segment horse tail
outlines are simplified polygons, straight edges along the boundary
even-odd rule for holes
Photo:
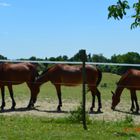
[[[96,82],[96,89],[97,87],[100,83],[102,79],[102,72],[98,69],[100,68],[96,67],[98,74],[98,78]],[[87,92],[91,91],[90,90],[90,88],[88,86]]]
[[[98,78],[96,83],[97,87],[100,83],[102,79],[102,74],[101,70],[97,67],[98,74]]]

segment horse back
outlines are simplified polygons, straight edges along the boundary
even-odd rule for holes
[[[50,76],[50,81],[54,82],[53,83],[57,82],[67,86],[75,86],[82,83],[82,65],[75,65],[73,66],[69,65],[59,64],[54,66],[49,70]],[[96,84],[98,77],[98,72],[96,68],[90,65],[86,65],[85,67],[86,73],[86,83],[91,84]]]
[[[128,71],[122,75],[117,85],[121,87],[127,88],[130,89],[135,89],[139,90],[140,88],[140,70],[132,69],[128,69],[130,70],[126,70]]]
[[[9,83],[15,84],[19,84],[25,82],[29,82],[30,80],[30,82],[35,79],[34,76],[35,78],[34,72],[35,74],[36,69],[32,64],[28,63],[15,63],[17,64],[9,63],[4,63],[0,72],[0,79],[4,82],[8,84]]]

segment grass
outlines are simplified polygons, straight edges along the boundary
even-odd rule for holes
[[[140,139],[140,125],[133,124],[133,118],[130,116],[126,116],[125,120],[120,120],[116,122],[112,121],[108,122],[104,120],[101,121],[97,120],[91,120],[88,126],[88,131],[83,130],[81,123],[75,123],[67,118],[52,118],[32,116],[27,115],[21,116],[6,116],[2,114],[0,116],[0,140],[30,140],[34,139],[35,140],[68,140],[86,140],[84,139],[92,140],[96,139],[100,140],[104,140],[105,138],[109,140],[124,140],[133,139],[135,140]],[[102,81],[99,88],[101,92],[102,98],[103,103],[111,101],[111,90],[115,90],[116,85],[115,83],[119,80],[120,76],[113,74],[108,73],[104,73]],[[82,89],[80,85],[76,87],[62,87],[62,98],[64,102],[64,100],[75,101],[80,103],[82,99]],[[41,90],[38,96],[38,101],[42,101],[46,98],[52,101],[57,101],[57,97],[55,89],[51,83],[46,83],[41,86]],[[18,101],[26,101],[28,102],[30,97],[29,90],[25,84],[20,84],[22,85],[14,86],[14,93],[15,99],[18,104]],[[126,102],[130,104],[130,95],[128,90],[124,90],[121,99],[121,103]],[[87,102],[91,102],[91,96],[88,92],[87,97]],[[6,88],[6,100],[9,101],[9,93]],[[106,87],[102,86],[105,82]],[[104,108],[104,103],[103,106]]]
[[[132,122],[131,122],[127,120],[131,120],[127,118],[125,120],[117,122],[110,122],[100,121],[94,120],[88,124],[88,130],[84,130],[81,125],[83,124],[73,123],[66,118],[53,118],[26,116],[22,117],[14,116],[2,116],[1,114],[0,119],[0,127],[1,125],[0,134],[0,139],[3,140],[16,140],[14,139],[21,140],[72,140],[86,140],[84,139],[92,140],[96,139],[100,140],[104,140],[104,138],[105,138],[109,140],[115,139],[113,140],[120,140],[136,139],[134,140],[140,139],[140,132],[135,130],[139,130],[137,129],[140,128],[140,125],[134,126]]]

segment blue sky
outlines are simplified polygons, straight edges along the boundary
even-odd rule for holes
[[[0,0],[0,54],[5,56],[11,59],[24,58],[28,58],[32,56],[35,56],[39,58],[51,57],[55,57],[61,55],[66,55],[70,57],[77,53],[81,49],[86,49],[86,53],[97,54],[103,54],[104,56],[109,58],[113,55],[123,54],[131,51],[140,53],[139,39],[140,29],[138,28],[130,31],[130,25],[132,21],[129,14],[125,19],[121,21],[115,21],[112,19],[108,20],[107,17],[108,12],[107,7],[111,4],[110,0],[99,1],[89,0],[21,0]]]

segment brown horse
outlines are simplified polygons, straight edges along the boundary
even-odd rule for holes
[[[132,112],[135,108],[135,104],[136,106],[136,111],[138,114],[139,108],[139,107],[136,94],[136,90],[140,90],[140,70],[131,69],[129,70],[124,74],[122,76],[117,84],[117,87],[114,94],[112,91],[113,94],[112,99],[112,104],[111,108],[114,110],[116,106],[120,101],[120,97],[124,88],[126,88],[130,90],[131,98],[131,100],[132,104],[130,109]]]
[[[12,105],[11,109],[14,109],[16,104],[16,103],[13,96],[13,90],[12,85],[15,85],[20,84],[26,82],[31,92],[31,97],[28,107],[32,107],[35,101],[34,99],[33,101],[34,90],[32,90],[33,85],[33,81],[34,83],[36,77],[38,74],[36,68],[36,66],[30,63],[15,63],[17,64],[9,63],[1,63],[0,66],[0,85],[2,96],[2,101],[1,110],[3,110],[5,106],[5,100],[4,87],[7,86],[10,93],[10,94],[12,101]]]
[[[36,90],[35,88],[36,93],[39,93],[39,89],[40,85],[41,85],[46,82],[51,81],[51,82],[55,87],[56,89],[59,102],[57,109],[59,111],[61,111],[62,104],[61,95],[61,86],[76,86],[82,83],[82,65],[73,66],[62,64],[57,64],[47,69],[47,71],[42,73],[36,81]],[[99,91],[97,88],[97,87],[101,80],[102,76],[101,70],[100,72],[99,69],[90,65],[86,65],[85,70],[86,68],[86,83],[88,86],[88,91],[91,91],[92,97],[92,105],[90,109],[90,111],[93,111],[93,109],[95,106],[94,101],[95,103],[95,95],[97,95],[98,101],[98,110],[99,112],[102,106],[101,103],[101,96]]]

